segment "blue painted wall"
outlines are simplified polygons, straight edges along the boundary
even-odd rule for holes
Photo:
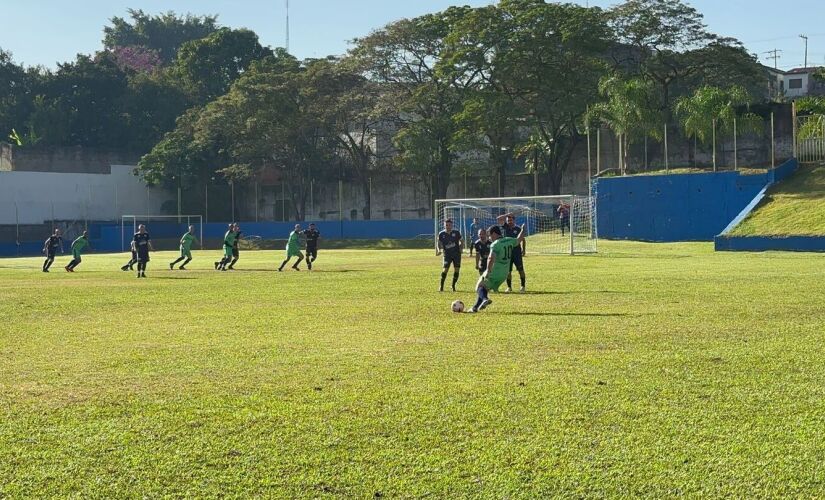
[[[790,161],[764,174],[754,175],[743,175],[738,172],[729,172],[621,177],[596,179],[594,185],[597,207],[597,229],[600,238],[665,242],[686,241],[712,241],[751,201],[765,186],[783,179],[795,171],[797,164],[795,160]]]
[[[825,237],[807,236],[771,237],[752,236],[743,237],[717,236],[714,240],[716,251],[790,251],[813,252],[825,252]]]
[[[340,221],[314,221],[324,239],[409,239],[426,234],[432,236],[434,228],[432,219],[416,219],[412,220]],[[99,252],[119,252],[131,242],[132,228],[131,224],[125,228],[125,234],[122,239],[120,223],[91,223],[89,227],[90,239],[93,249]],[[286,239],[296,222],[265,222],[263,223],[241,223],[243,234],[260,236],[265,239]],[[182,233],[186,231],[186,224],[153,221],[148,224],[149,232],[154,239],[179,238]],[[39,255],[42,247],[42,241],[36,242],[22,242],[19,246],[12,242],[0,243],[0,256],[12,256]],[[205,239],[213,239],[222,238],[227,228],[227,223],[204,223],[203,234]],[[309,221],[301,223],[303,228],[307,228]],[[67,251],[71,242],[66,242]]]

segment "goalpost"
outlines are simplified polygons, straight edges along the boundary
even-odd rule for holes
[[[122,251],[126,251],[131,240],[131,236],[137,232],[137,227],[141,224],[147,225],[147,231],[156,238],[163,238],[178,239],[182,234],[188,230],[188,226],[195,225],[198,236],[198,242],[201,249],[203,248],[203,224],[201,215],[121,215],[121,243]],[[130,224],[132,233],[127,233],[127,229]]]
[[[436,200],[434,210],[435,243],[437,247],[437,235],[443,228],[443,224],[446,219],[453,219],[454,227],[461,232],[467,249],[472,239],[470,228],[474,218],[478,219],[479,226],[485,229],[497,224],[497,217],[512,212],[516,218],[516,225],[526,224],[527,253],[552,254],[568,254],[595,253],[597,249],[597,235],[595,219],[595,199],[589,196],[561,195],[563,196],[539,196],[496,198],[454,199]]]

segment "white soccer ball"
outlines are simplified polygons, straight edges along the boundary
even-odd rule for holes
[[[464,303],[461,300],[457,300],[452,303],[451,308],[454,313],[461,313],[464,311],[465,307]]]

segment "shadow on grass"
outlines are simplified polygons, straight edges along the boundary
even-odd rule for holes
[[[501,312],[496,311],[496,314],[508,316],[560,316],[583,317],[616,317],[639,316],[635,314],[621,313],[576,313],[554,312],[536,312],[532,311],[518,312],[513,311]]]
[[[355,273],[364,272],[363,270],[351,269],[326,270],[320,269],[322,270],[313,270],[310,272],[315,273]]]
[[[585,290],[577,291],[579,290],[559,291],[531,291],[530,290],[523,292],[511,292],[513,293],[496,292],[501,295],[516,295],[514,296],[523,295],[562,295],[585,294],[626,294],[631,293],[626,291],[600,290],[595,290],[589,291]]]

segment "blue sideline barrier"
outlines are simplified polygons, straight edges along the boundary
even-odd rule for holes
[[[766,186],[784,179],[795,171],[798,166],[797,160],[790,160],[780,166],[763,174],[747,175],[735,172],[702,173],[603,178],[595,180],[593,189],[596,197],[598,234],[600,238],[637,240],[661,242],[692,241],[713,241],[730,223]]]
[[[825,252],[825,237],[813,236],[766,237],[762,236],[753,236],[741,237],[720,235],[714,239],[715,251],[748,251],[752,252],[773,251]]]
[[[340,221],[308,221],[300,223],[305,229],[310,222],[314,222],[321,233],[323,239],[411,239],[424,235],[433,235],[433,219],[411,219],[413,220]],[[95,252],[119,252],[128,247],[133,233],[132,225],[128,224],[123,231],[119,223],[89,223],[90,242]],[[265,239],[286,239],[295,226],[296,222],[261,222],[257,223],[241,223],[243,234],[259,236]],[[147,225],[153,239],[178,239],[186,230],[186,223],[151,221]],[[30,256],[39,254],[43,243],[42,242],[22,242],[19,246],[13,242],[0,243],[0,256]],[[227,228],[227,222],[203,224],[203,239],[217,239],[222,238]],[[71,241],[66,241],[65,245],[68,252]]]

